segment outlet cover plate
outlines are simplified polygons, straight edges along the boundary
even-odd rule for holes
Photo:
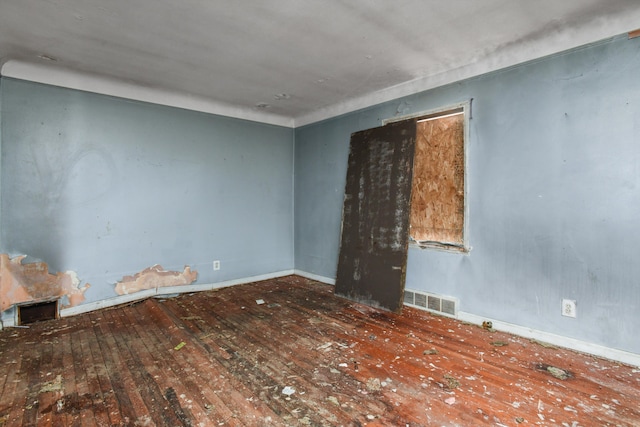
[[[220,270],[221,266],[220,267],[220,262],[219,260],[215,260],[214,262],[213,260],[213,270],[215,271]]]
[[[564,299],[562,301],[562,315],[567,317],[576,318],[576,300]]]

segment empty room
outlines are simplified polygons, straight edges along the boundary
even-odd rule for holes
[[[640,233],[640,4],[634,0],[293,1],[4,0],[0,2],[0,426],[640,426],[640,267],[636,248]]]

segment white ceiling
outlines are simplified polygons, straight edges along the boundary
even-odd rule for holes
[[[0,57],[3,75],[289,126],[299,126],[401,96],[624,33],[640,27],[640,0],[631,0],[184,0],[0,0]]]

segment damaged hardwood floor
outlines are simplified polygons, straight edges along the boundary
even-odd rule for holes
[[[0,330],[0,426],[449,426],[640,426],[640,369],[620,364],[407,308],[399,315],[379,311],[332,296],[333,287],[295,276],[161,300],[155,299],[60,320],[37,323],[26,329]]]

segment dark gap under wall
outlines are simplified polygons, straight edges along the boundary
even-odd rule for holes
[[[28,305],[18,306],[18,325],[26,325],[40,321],[57,319],[58,315],[58,302],[56,299],[55,301],[45,302]]]

